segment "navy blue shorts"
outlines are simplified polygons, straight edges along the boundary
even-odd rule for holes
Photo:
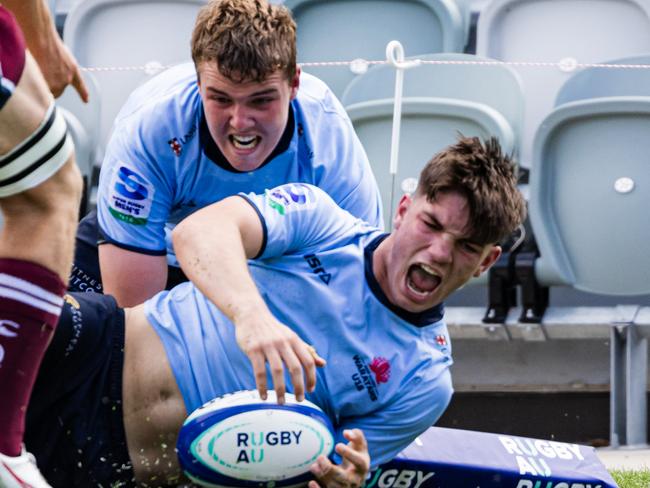
[[[122,411],[122,384],[124,339],[124,312],[117,305],[112,296],[90,293],[72,293],[67,296],[55,334],[42,363],[27,413],[25,442],[27,449],[35,455],[40,470],[53,487],[110,487],[117,482],[120,487],[135,486],[126,440]]]

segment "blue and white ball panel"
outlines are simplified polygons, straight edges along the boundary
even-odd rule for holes
[[[186,475],[196,483],[207,486],[254,487],[266,486],[289,487],[310,479],[309,468],[320,455],[330,456],[334,446],[334,430],[329,419],[319,407],[309,401],[297,402],[292,394],[285,394],[285,405],[278,405],[275,392],[269,391],[267,400],[263,401],[256,390],[239,392],[212,400],[190,414],[182,426],[177,444],[179,462]]]

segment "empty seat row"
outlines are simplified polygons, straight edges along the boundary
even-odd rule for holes
[[[586,292],[619,295],[650,295],[650,266],[645,243],[650,239],[650,226],[644,212],[650,207],[650,137],[650,70],[641,67],[650,65],[650,55],[615,60],[611,63],[639,68],[590,68],[577,72],[560,87],[548,115],[536,126],[530,171],[529,200],[531,222],[541,256],[535,266],[536,275],[542,286],[567,285]],[[403,100],[398,172],[395,177],[389,174],[395,71],[388,65],[375,66],[352,82],[344,92],[342,101],[368,154],[380,187],[389,227],[390,209],[417,178],[420,170],[429,157],[453,141],[457,132],[470,136],[498,136],[506,152],[516,153],[520,144],[526,109],[520,76],[510,66],[454,63],[486,60],[479,57],[463,54],[440,54],[418,57],[425,63],[404,73]],[[454,64],[433,64],[447,61]]]

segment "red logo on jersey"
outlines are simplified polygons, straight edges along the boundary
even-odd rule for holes
[[[386,358],[380,357],[374,358],[369,366],[370,370],[374,373],[376,382],[378,384],[383,383],[387,383],[390,377],[390,364]]]
[[[176,156],[180,156],[182,148],[181,144],[180,143],[176,137],[172,139],[167,142]]]
[[[435,340],[438,345],[443,347],[447,345],[447,340],[445,336],[443,335],[437,335],[435,339]]]

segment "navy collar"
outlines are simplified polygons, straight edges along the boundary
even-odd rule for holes
[[[202,104],[201,103],[199,130],[199,138],[200,144],[205,155],[213,162],[223,169],[235,173],[243,173],[234,168],[228,161],[218,147],[210,134]],[[280,154],[285,152],[289,148],[294,132],[295,126],[295,122],[292,103],[290,104],[287,124],[280,140],[272,152],[262,164],[256,169],[260,169]]]
[[[442,303],[422,312],[416,313],[410,312],[395,305],[390,302],[384,293],[375,277],[373,270],[373,256],[374,252],[379,245],[390,234],[383,234],[373,239],[364,249],[365,273],[366,280],[371,290],[375,296],[380,302],[394,313],[404,320],[418,327],[423,327],[440,321],[444,315],[444,304]]]

